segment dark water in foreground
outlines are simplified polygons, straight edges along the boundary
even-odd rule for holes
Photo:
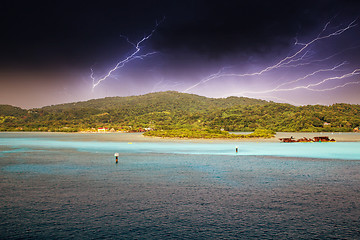
[[[166,143],[150,143],[152,151],[146,151],[144,145],[125,142],[135,150],[120,151],[119,164],[115,164],[113,154],[116,150],[125,148],[121,143],[117,148],[114,142],[94,142],[105,150],[94,149],[93,141],[82,141],[65,140],[61,138],[47,139],[48,145],[42,147],[36,143],[38,137],[24,139],[19,136],[0,135],[0,239],[101,239],[105,238],[128,239],[289,239],[360,239],[360,160],[356,160],[356,150],[354,159],[328,158],[277,156],[222,154],[214,150],[219,145],[190,143],[195,154],[189,152],[176,154],[163,150],[168,148]],[[307,146],[312,149],[314,145],[298,145],[301,151],[306,151]],[[185,148],[183,144],[173,144],[169,149]],[[344,147],[335,143],[331,148]],[[203,154],[202,151],[214,152],[216,154]],[[244,146],[254,147],[238,143],[240,150]],[[227,149],[225,142],[219,149]],[[230,147],[233,151],[233,142]]]

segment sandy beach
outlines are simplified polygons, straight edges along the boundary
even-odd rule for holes
[[[293,137],[297,139],[304,137],[309,138],[313,138],[317,136],[327,136],[332,139],[333,138],[338,142],[360,142],[360,133],[348,132],[333,132],[335,133],[327,132],[312,133],[306,132],[280,132],[276,133],[275,137],[267,139],[262,138],[234,139],[192,139],[170,138],[151,137],[143,136],[142,133],[66,133],[32,132],[22,132],[23,137],[38,135],[39,137],[46,138],[50,138],[54,137],[59,138],[64,138],[64,140],[68,140],[70,138],[73,140],[86,141],[90,141],[88,136],[91,135],[91,141],[115,141],[132,143],[133,142],[201,142],[211,143],[232,142],[280,142],[279,138]],[[2,134],[11,134],[11,132],[3,132]]]

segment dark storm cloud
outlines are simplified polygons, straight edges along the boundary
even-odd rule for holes
[[[149,22],[154,23],[158,16],[148,15],[149,6],[145,10],[143,4],[130,4],[130,1],[92,3],[87,1],[82,2],[76,1],[52,1],[47,3],[41,2],[25,1],[9,2],[2,5],[1,12],[1,27],[2,31],[1,48],[2,55],[1,60],[2,64],[10,62],[34,65],[39,64],[70,65],[75,64],[82,67],[92,65],[97,58],[101,60],[112,55],[109,52],[119,51],[129,47],[120,36],[120,34],[139,34]]]
[[[341,15],[342,11],[346,11],[348,17],[350,12],[359,13],[354,9],[348,9],[348,1],[342,1],[232,1],[197,1],[194,3],[183,3],[175,9],[171,9],[166,23],[160,27],[159,34],[162,38],[159,40],[155,35],[155,47],[161,50],[188,49],[189,51],[214,57],[222,56],[236,51],[261,53],[265,53],[277,47],[282,47],[289,44],[289,40],[294,38],[299,34],[307,34],[320,26],[322,26],[329,20],[336,15]]]
[[[1,27],[2,31],[0,64],[25,67],[41,66],[68,67],[88,67],[96,62],[111,61],[115,60],[119,54],[126,52],[129,46],[119,34],[128,35],[135,42],[154,26],[155,22],[165,16],[166,20],[161,25],[149,44],[154,49],[169,55],[178,51],[183,51],[211,58],[221,57],[235,52],[265,54],[275,48],[289,44],[289,39],[294,38],[299,32],[305,33],[322,24],[337,14],[341,15],[342,11],[353,14],[357,11],[359,3],[348,1],[252,1],[121,1],[87,2],[53,1],[46,3],[37,3],[32,1],[8,2],[1,6]]]
[[[237,50],[254,51],[266,51],[265,47],[278,42],[279,35],[281,37],[295,36],[297,29],[296,23],[288,18],[298,19],[295,15],[300,15],[293,8],[286,12],[280,12],[279,5],[265,3],[243,3],[239,1],[235,3],[216,4],[212,3],[197,4],[187,11],[185,9],[182,14],[189,15],[183,19],[180,12],[176,12],[172,17],[177,19],[169,19],[170,24],[165,24],[161,29],[161,34],[165,35],[164,40],[157,43],[157,47],[168,49],[184,48],[202,54],[207,54],[211,56],[217,56],[230,53]]]

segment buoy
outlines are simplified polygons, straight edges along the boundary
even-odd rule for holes
[[[118,162],[119,153],[115,153],[114,155],[116,160],[116,165]]]
[[[236,146],[236,153],[238,153],[238,146]]]

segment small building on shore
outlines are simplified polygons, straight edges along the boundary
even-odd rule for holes
[[[98,127],[98,132],[107,132],[109,129],[105,127],[100,127],[99,129]]]
[[[323,126],[326,127],[331,127],[331,123],[325,122],[324,122]]]

